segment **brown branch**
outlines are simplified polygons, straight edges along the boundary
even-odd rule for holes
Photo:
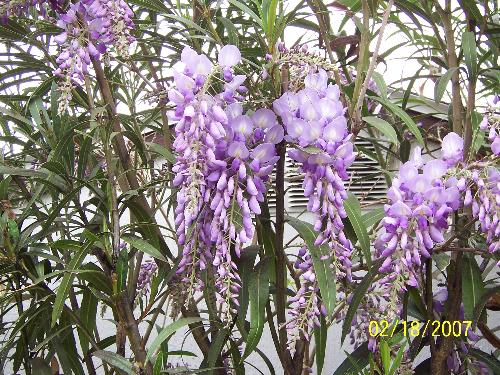
[[[124,171],[128,186],[121,186],[132,190],[138,190],[140,186],[137,176],[131,165],[129,152],[127,148],[122,134],[122,130],[116,108],[115,102],[108,83],[101,65],[99,61],[93,59],[92,61],[96,76],[97,81],[111,121],[113,130],[116,134],[113,138],[116,151],[122,167]],[[131,199],[135,203],[154,221],[154,213],[143,194],[138,195],[134,195]],[[155,227],[157,233],[161,248],[168,256],[172,258],[170,250],[159,228]],[[167,266],[165,263],[160,265]]]

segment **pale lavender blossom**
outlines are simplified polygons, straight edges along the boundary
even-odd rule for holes
[[[193,293],[204,288],[199,272],[211,266],[215,272],[216,298],[223,312],[223,319],[228,323],[232,320],[231,315],[236,312],[241,281],[234,257],[239,257],[244,244],[252,240],[255,233],[252,217],[261,213],[260,204],[263,200],[267,189],[265,184],[277,159],[275,143],[263,141],[268,137],[277,143],[281,141],[279,131],[273,130],[273,134],[268,135],[269,129],[278,126],[273,111],[260,109],[252,114],[245,113],[239,100],[246,77],[233,74],[233,66],[240,61],[240,52],[233,46],[226,46],[221,49],[218,61],[224,67],[222,74],[225,83],[223,92],[213,95],[205,89],[211,85],[207,80],[213,73],[214,67],[205,55],[200,55],[188,47],[183,50],[180,63],[174,66],[174,86],[167,95],[176,108],[168,116],[176,123],[174,148],[178,155],[173,170],[176,175],[173,184],[179,188],[177,195],[176,224],[178,242],[183,246],[181,259],[177,272],[186,286],[187,302]]]

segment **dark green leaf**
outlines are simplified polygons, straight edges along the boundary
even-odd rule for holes
[[[249,296],[250,306],[250,329],[246,341],[246,347],[242,359],[244,359],[254,351],[258,344],[262,335],[265,319],[265,308],[269,295],[269,262],[266,258],[259,262],[255,268],[250,281],[249,289],[251,292]]]
[[[378,130],[384,135],[385,135],[390,142],[396,145],[399,143],[396,132],[390,123],[384,120],[375,116],[367,116],[362,118],[363,120]]]
[[[495,287],[489,288],[484,289],[483,293],[479,300],[477,302],[474,308],[473,313],[472,319],[473,323],[473,328],[475,328],[488,301],[493,295],[498,294],[500,293],[500,285],[496,285]]]
[[[129,375],[136,375],[132,364],[126,359],[120,355],[109,351],[100,350],[99,351],[95,351],[92,355],[97,357],[108,364],[114,368],[119,370]]]
[[[477,58],[476,45],[475,34],[470,31],[465,31],[462,37],[462,50],[463,48],[465,62],[469,73],[469,79],[476,79],[478,70]]]
[[[326,348],[328,328],[324,317],[322,315],[320,318],[320,327],[315,327],[314,330],[315,343],[316,353],[316,362],[317,374],[321,375],[323,368]]]
[[[369,363],[370,351],[368,350],[368,346],[366,342],[365,342],[352,352],[343,362],[336,370],[333,375],[359,374],[359,369],[364,369]]]
[[[311,224],[289,216],[285,218],[292,227],[296,230],[306,243],[308,249],[311,254],[313,262],[313,266],[320,289],[322,300],[327,310],[329,315],[333,314],[336,303],[336,286],[334,273],[331,267],[330,250],[325,244],[319,247],[314,245],[314,243],[317,237],[317,234]]]
[[[478,349],[472,348],[469,349],[469,354],[476,358],[478,360],[484,363],[493,371],[494,375],[500,375],[500,361],[492,355]]]
[[[443,96],[449,82],[453,74],[458,68],[459,67],[455,67],[447,70],[439,79],[434,88],[434,99],[436,103],[440,102]]]
[[[369,240],[367,229],[362,219],[360,205],[358,200],[355,195],[349,193],[349,197],[344,202],[344,207],[355,232],[359,243],[368,266],[371,265],[370,241]]]
[[[384,100],[380,98],[374,96],[370,96],[370,98],[376,100],[392,113],[398,117],[406,124],[408,128],[416,138],[420,145],[424,145],[423,138],[420,131],[418,127],[414,121],[405,111],[395,104],[388,100]]]
[[[463,302],[464,306],[465,318],[468,320],[472,320],[474,308],[476,306],[484,292],[484,284],[479,267],[476,261],[473,257],[465,256],[463,259],[462,276]]]
[[[72,283],[75,276],[75,273],[69,272],[64,275],[60,285],[59,286],[57,291],[52,313],[52,319],[51,326],[54,327],[61,314]],[[75,270],[79,268],[92,246],[95,241],[89,241],[86,245],[81,247],[81,248],[72,258],[70,262],[67,267],[67,270]]]
[[[161,330],[149,348],[147,352],[146,362],[152,359],[152,357],[156,351],[156,350],[160,348],[161,344],[166,340],[174,333],[181,328],[185,326],[190,324],[195,323],[202,321],[202,319],[197,317],[191,317],[187,318],[183,318],[176,321]]]
[[[148,242],[140,238],[131,236],[123,236],[121,239],[137,249],[155,258],[166,262],[166,259],[157,248],[152,245]]]

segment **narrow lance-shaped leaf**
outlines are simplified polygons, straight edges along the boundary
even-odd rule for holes
[[[157,349],[159,349],[162,343],[178,330],[183,327],[190,324],[200,322],[203,318],[191,317],[187,318],[183,318],[176,321],[172,323],[160,331],[158,335],[153,342],[147,352],[146,362],[152,359],[152,355],[153,356]]]
[[[384,120],[375,116],[367,116],[362,119],[370,125],[374,127],[384,135],[385,135],[390,142],[396,145],[400,142],[398,142],[397,134],[391,124]]]
[[[418,127],[414,121],[405,111],[395,104],[388,100],[386,100],[373,96],[368,97],[378,102],[381,104],[392,113],[401,119],[416,138],[420,145],[424,145],[424,141],[421,133]]]
[[[152,245],[148,242],[140,238],[131,236],[123,236],[121,239],[137,249],[155,258],[166,262],[166,259],[157,248]]]
[[[249,288],[250,292],[249,296],[250,306],[250,329],[247,337],[245,351],[242,357],[243,360],[254,351],[258,344],[262,335],[265,319],[264,320],[265,308],[269,295],[269,262],[267,257],[257,264],[251,277]]]
[[[316,351],[316,359],[317,373],[320,375],[322,374],[324,363],[326,349],[328,328],[324,316],[320,316],[320,327],[315,327],[314,330],[315,345]]]
[[[491,297],[497,294],[500,295],[500,285],[496,285],[496,286],[490,288],[486,288],[483,293],[481,297],[474,307],[473,315],[472,319],[473,323],[473,328],[475,328],[487,303]]]
[[[299,234],[305,241],[312,258],[314,271],[319,285],[322,299],[329,315],[333,314],[336,301],[336,291],[335,276],[331,267],[330,250],[327,245],[315,246],[314,244],[317,234],[311,224],[289,216],[285,217],[288,222]]]
[[[344,319],[342,330],[341,342],[343,342],[347,334],[350,330],[352,321],[358,309],[360,303],[363,298],[366,294],[369,288],[372,284],[375,278],[379,273],[379,269],[382,263],[382,258],[373,263],[370,269],[353,293],[351,301],[349,305],[348,310]]]
[[[469,349],[469,354],[485,364],[492,370],[494,375],[500,375],[500,361],[494,356],[478,349],[472,348]]]
[[[434,88],[434,98],[436,103],[440,102],[443,96],[449,82],[453,74],[458,68],[459,67],[454,67],[449,69],[439,78],[437,83]]]
[[[462,50],[463,48],[465,62],[469,73],[470,79],[473,80],[477,77],[478,68],[477,61],[477,56],[475,34],[470,31],[465,31],[462,37]]]
[[[58,288],[54,304],[52,314],[52,321],[51,326],[54,327],[61,314],[73,280],[74,280],[75,274],[71,272],[64,275],[61,283]],[[95,239],[87,242],[74,256],[68,265],[67,269],[71,271],[79,268],[88,253],[93,245]]]
[[[342,363],[336,370],[333,375],[343,375],[352,373],[355,374],[359,373],[359,371],[365,368],[369,363],[370,352],[368,349],[367,341],[353,351],[351,354],[347,353],[347,357]]]
[[[474,308],[479,301],[484,291],[484,283],[481,276],[481,271],[476,261],[473,257],[464,256],[463,260],[462,277],[463,300],[465,317],[468,320],[472,320]]]
[[[355,232],[367,264],[371,266],[370,240],[369,239],[367,229],[362,219],[360,205],[358,200],[355,195],[349,194],[348,199],[344,201],[344,207]]]
[[[119,354],[108,351],[102,350],[94,351],[92,355],[99,358],[104,362],[105,362],[114,368],[119,370],[129,375],[134,375],[135,373],[133,366],[130,362]]]

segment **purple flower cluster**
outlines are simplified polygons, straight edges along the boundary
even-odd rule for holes
[[[111,47],[115,50],[118,55],[127,58],[130,44],[136,39],[130,34],[135,25],[132,20],[133,12],[124,0],[81,0],[71,5],[66,13],[61,15],[56,25],[65,30],[54,39],[62,50],[56,61],[59,66],[53,74],[63,79],[60,84],[61,97],[59,111],[65,111],[71,98],[71,91],[75,84],[81,84],[88,73],[91,58],[98,59]]]
[[[500,102],[497,95],[495,96],[490,107],[491,114],[488,114],[484,116],[482,121],[479,126],[481,130],[488,132],[488,139],[491,143],[491,150],[494,155],[499,156],[500,154],[500,121],[498,117],[493,115],[495,107],[497,107]]]
[[[473,217],[477,219],[479,223],[479,228],[486,236],[486,242],[490,253],[500,250],[500,173],[499,169],[492,166],[482,169],[474,169],[466,171],[470,177],[465,190],[464,206],[472,206],[472,211]]]
[[[344,233],[342,219],[347,216],[342,203],[347,197],[343,181],[348,178],[346,169],[354,162],[355,155],[347,128],[347,121],[344,115],[345,111],[340,101],[340,92],[337,85],[328,85],[328,75],[325,70],[313,68],[305,77],[303,89],[296,92],[287,91],[273,103],[274,110],[281,118],[286,130],[285,139],[293,149],[288,150],[288,154],[292,159],[300,164],[300,171],[305,174],[303,186],[305,196],[309,198],[307,209],[316,215],[314,228],[319,234],[315,242],[316,246],[328,244],[331,250],[332,263],[338,277],[346,276],[350,281],[351,275],[351,259],[352,245]],[[300,274],[300,288],[291,300],[294,305],[289,313],[291,317],[285,327],[293,333],[289,346],[301,336],[309,341],[309,332],[319,321],[320,314],[327,315],[319,294],[319,289],[308,250],[304,247],[299,252],[299,256],[295,266]]]
[[[53,10],[60,11],[60,0],[52,0],[48,1],[42,0],[2,0],[0,3],[0,24],[4,24],[7,22],[8,18],[14,16],[18,17],[27,12],[30,7],[36,7],[43,18],[47,16],[48,4]]]
[[[288,150],[288,155],[294,160],[300,164],[300,169],[305,175],[303,186],[305,194],[309,199],[307,209],[316,214],[315,230],[322,233],[316,239],[315,245],[320,245],[326,243],[331,247],[334,264],[338,272],[346,275],[350,279],[352,245],[343,232],[343,226],[342,219],[347,216],[342,203],[347,197],[343,181],[348,178],[347,169],[356,158],[347,128],[347,121],[344,115],[345,111],[339,99],[340,92],[337,85],[329,85],[327,72],[321,69],[317,72],[309,72],[304,81],[304,88],[296,93],[287,92],[274,102],[273,106],[275,111],[281,118],[286,129],[285,139],[296,148]]]
[[[425,259],[429,258],[434,246],[444,242],[444,233],[448,228],[448,215],[460,207],[460,191],[458,186],[462,186],[466,182],[447,179],[448,168],[453,166],[462,158],[463,148],[463,140],[453,132],[444,137],[442,144],[442,158],[431,160],[424,164],[421,158],[421,151],[418,146],[414,152],[411,159],[400,167],[398,176],[394,179],[391,187],[388,192],[389,203],[384,206],[386,215],[382,220],[382,227],[375,244],[378,256],[385,259],[379,271],[390,274],[382,282],[388,283],[393,290],[395,285],[404,290],[406,285],[418,286],[418,278],[417,271]]]
[[[311,256],[305,246],[299,250],[297,259],[294,265],[300,274],[300,287],[295,296],[289,299],[290,303],[295,304],[289,313],[291,317],[286,324],[286,329],[292,333],[288,343],[289,350],[294,351],[294,343],[302,338],[309,341],[310,337],[310,333],[315,326],[320,327],[320,315],[327,316],[326,308],[322,302],[319,293],[319,287],[313,267]]]
[[[138,278],[137,289],[138,294],[144,294],[148,292],[153,277],[157,270],[157,265],[153,259],[148,259],[141,264]]]
[[[188,47],[183,50],[180,62],[174,68],[174,87],[167,94],[176,107],[169,115],[176,122],[174,147],[178,155],[173,171],[177,174],[173,184],[179,188],[177,195],[176,224],[179,245],[183,245],[182,258],[177,272],[188,285],[187,291],[188,297],[203,286],[198,273],[212,264],[216,275],[217,298],[228,322],[238,303],[237,299],[240,286],[240,279],[230,250],[239,256],[243,245],[254,237],[252,215],[261,213],[259,202],[263,202],[268,178],[277,159],[275,147],[283,138],[283,130],[272,111],[267,109],[260,109],[252,113],[245,113],[241,104],[246,89],[243,85],[246,77],[234,74],[233,67],[241,61],[240,51],[234,46],[228,44],[219,52],[218,65],[214,67],[206,55],[200,55]],[[223,91],[217,94],[209,94],[212,78],[220,72],[224,81]]]

